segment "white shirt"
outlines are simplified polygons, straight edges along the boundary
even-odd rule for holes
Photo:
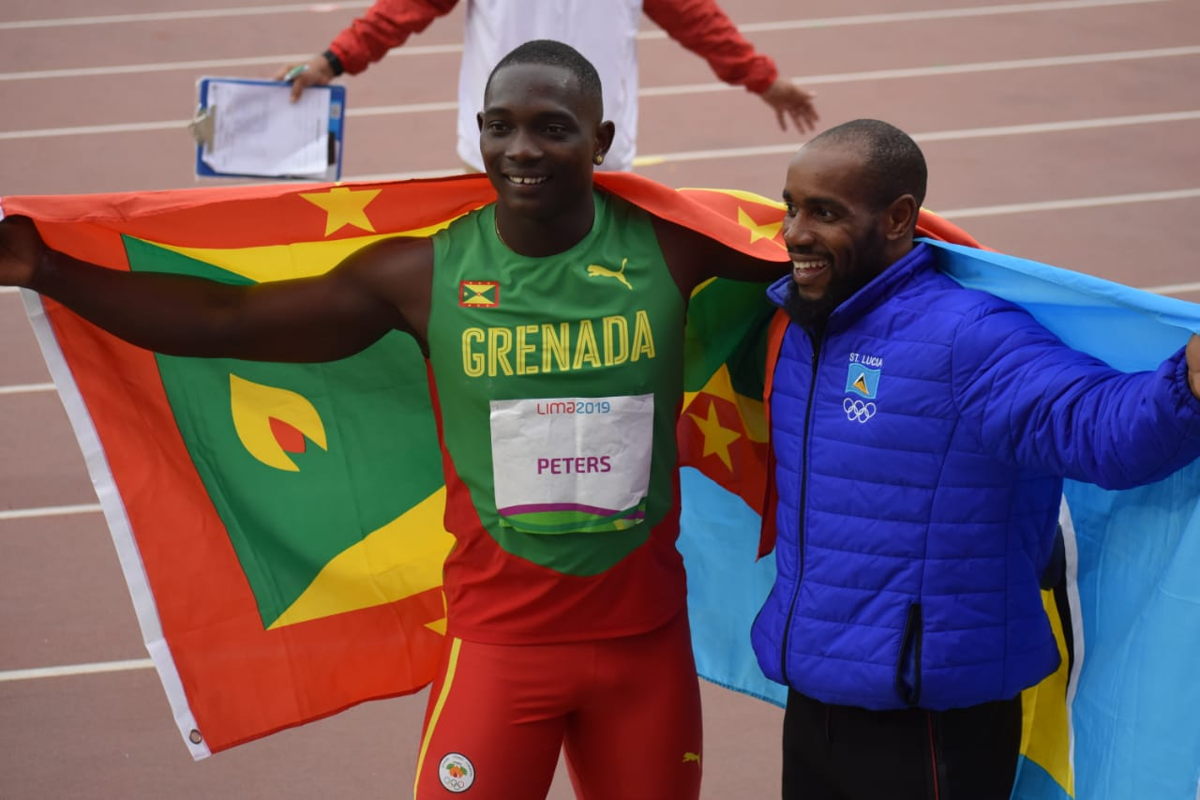
[[[602,82],[604,118],[615,123],[616,133],[602,169],[630,170],[635,153],[638,79],[636,36],[642,11],[640,0],[470,0],[467,7],[459,85],[458,139],[457,150],[462,160],[480,172],[484,171],[480,153],[476,114],[482,110],[484,88],[488,75],[501,58],[522,43],[535,39],[553,39],[573,46],[596,67]]]

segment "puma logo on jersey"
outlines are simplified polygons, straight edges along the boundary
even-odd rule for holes
[[[623,257],[619,271],[595,264],[591,264],[587,266],[587,273],[589,277],[607,277],[612,278],[618,281],[628,289],[632,291],[633,288],[627,279],[624,274],[628,259]]]
[[[693,762],[699,764],[701,760],[698,753],[689,752],[685,752],[683,755],[682,763],[686,763]]]

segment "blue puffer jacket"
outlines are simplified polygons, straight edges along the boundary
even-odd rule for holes
[[[966,289],[936,270],[934,248],[921,244],[836,309],[817,348],[804,328],[789,324],[781,346],[769,397],[777,505],[777,581],[753,626],[752,641],[765,675],[823,702],[879,709],[915,706],[939,710],[1010,698],[1056,669],[1059,660],[1037,584],[1052,545],[1064,476],[1117,489],[1158,480],[1194,459],[1200,448],[1200,405],[1190,393],[1182,350],[1152,373],[1125,374],[1067,347],[1019,308],[992,295]],[[770,288],[771,299],[782,304],[790,276]]]

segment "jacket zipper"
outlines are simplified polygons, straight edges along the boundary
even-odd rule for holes
[[[784,681],[788,682],[787,660],[788,644],[793,617],[800,587],[803,577],[805,561],[804,552],[805,527],[804,523],[807,500],[807,457],[820,351],[821,338],[805,331],[812,346],[810,386],[807,401],[801,455],[803,461],[798,470],[800,478],[797,529],[797,564],[796,577],[790,601],[781,643],[781,675]]]

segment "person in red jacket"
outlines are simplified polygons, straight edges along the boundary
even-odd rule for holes
[[[615,122],[617,134],[602,168],[628,171],[633,165],[637,124],[637,71],[636,34],[643,13],[683,46],[703,57],[721,80],[758,94],[774,111],[781,129],[787,130],[788,120],[800,134],[812,130],[818,118],[813,102],[814,95],[780,75],[773,59],[756,51],[713,0],[536,0],[467,0],[458,103],[458,156],[474,170],[484,171],[479,159],[476,114],[481,109],[485,79],[500,58],[519,44],[532,39],[554,39],[575,47],[596,66],[603,84],[605,117]],[[303,63],[282,67],[274,77],[293,81],[293,100],[307,86],[324,85],[343,73],[357,74],[458,5],[458,0],[377,0],[365,14],[340,33],[324,52]]]

